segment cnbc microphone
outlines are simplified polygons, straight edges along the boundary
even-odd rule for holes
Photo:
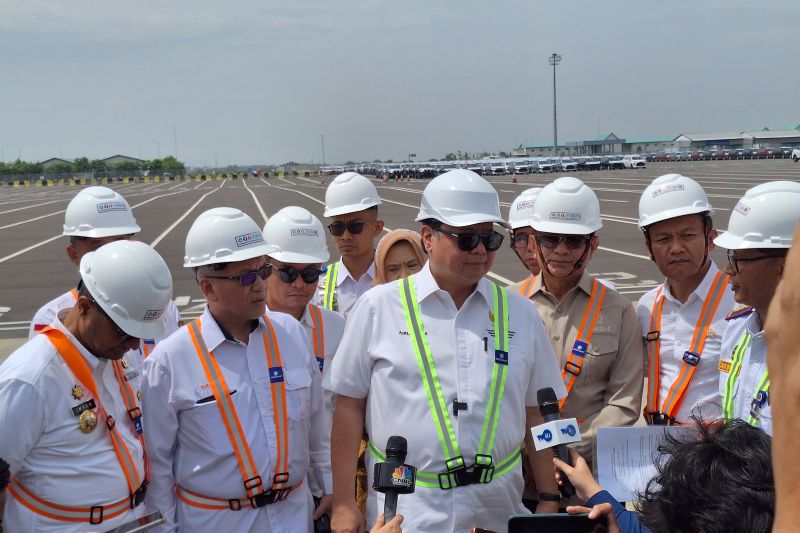
[[[397,499],[398,495],[413,493],[415,489],[416,467],[404,464],[407,453],[407,440],[401,436],[392,436],[388,439],[385,451],[386,458],[385,462],[374,464],[373,489],[385,494],[384,511],[384,518],[387,523],[396,515]]]
[[[532,429],[535,446],[537,450],[548,448],[554,448],[554,452],[557,457],[568,465],[573,466],[566,443],[571,442],[576,442],[580,440],[580,434],[577,428],[577,421],[573,419],[561,420],[559,412],[559,402],[553,389],[549,387],[537,390],[537,400],[539,409],[545,423]],[[575,494],[575,490],[567,476],[561,475],[562,482],[561,489],[563,496],[569,498]]]

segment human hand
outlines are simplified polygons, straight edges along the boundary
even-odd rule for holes
[[[396,515],[387,523],[385,523],[384,514],[380,513],[375,523],[369,533],[402,533],[402,529],[400,526],[404,519],[403,515]]]
[[[356,505],[355,500],[348,503],[334,503],[331,516],[331,529],[333,533],[365,533],[365,521],[363,516]]]
[[[608,523],[608,533],[621,533],[621,528],[620,528],[613,512],[613,506],[609,503],[601,503],[592,507],[591,509],[583,506],[568,506],[566,510],[568,514],[588,514],[588,518],[591,520],[595,520],[601,516],[606,516]]]
[[[556,457],[552,458],[556,468],[556,477],[560,485],[562,481],[561,476],[565,474],[576,490],[576,494],[581,500],[585,501],[595,494],[603,489],[594,478],[586,462],[580,454],[574,450],[570,449],[570,457],[574,465],[570,466]]]
[[[315,510],[313,514],[313,520],[317,520],[325,514],[331,514],[332,509],[333,505],[333,496],[329,494],[324,494],[320,499],[319,504]]]

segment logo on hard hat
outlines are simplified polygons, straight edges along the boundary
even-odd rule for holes
[[[750,211],[750,207],[740,202],[735,205],[734,211],[746,216],[749,212]]]
[[[297,229],[290,229],[290,236],[310,236],[315,237],[319,234],[316,229],[304,228]]]
[[[112,211],[127,211],[127,204],[123,201],[116,201],[112,202],[108,202],[97,204],[96,206],[98,213],[102,213]]]
[[[516,204],[516,209],[519,210],[528,209],[533,207],[534,206],[534,202],[530,200],[522,200]]]
[[[684,184],[671,184],[660,187],[652,192],[652,197],[655,198],[667,193],[682,190],[686,189],[685,188]]]
[[[580,221],[582,217],[580,213],[570,212],[550,212],[550,220],[573,221]]]
[[[163,310],[148,310],[145,314],[143,319],[147,321],[155,320],[160,319],[163,313]]]
[[[242,247],[261,242],[263,242],[263,237],[260,231],[256,231],[234,237],[237,247]]]

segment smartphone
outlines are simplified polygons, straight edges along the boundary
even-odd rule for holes
[[[604,515],[595,520],[589,519],[587,514],[572,515],[566,514],[537,514],[510,517],[508,525],[508,533],[547,533],[557,531],[561,533],[608,533],[608,518]]]

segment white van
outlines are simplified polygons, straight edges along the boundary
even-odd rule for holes
[[[624,168],[646,168],[646,160],[643,156],[639,155],[624,155],[623,158],[623,162]]]

